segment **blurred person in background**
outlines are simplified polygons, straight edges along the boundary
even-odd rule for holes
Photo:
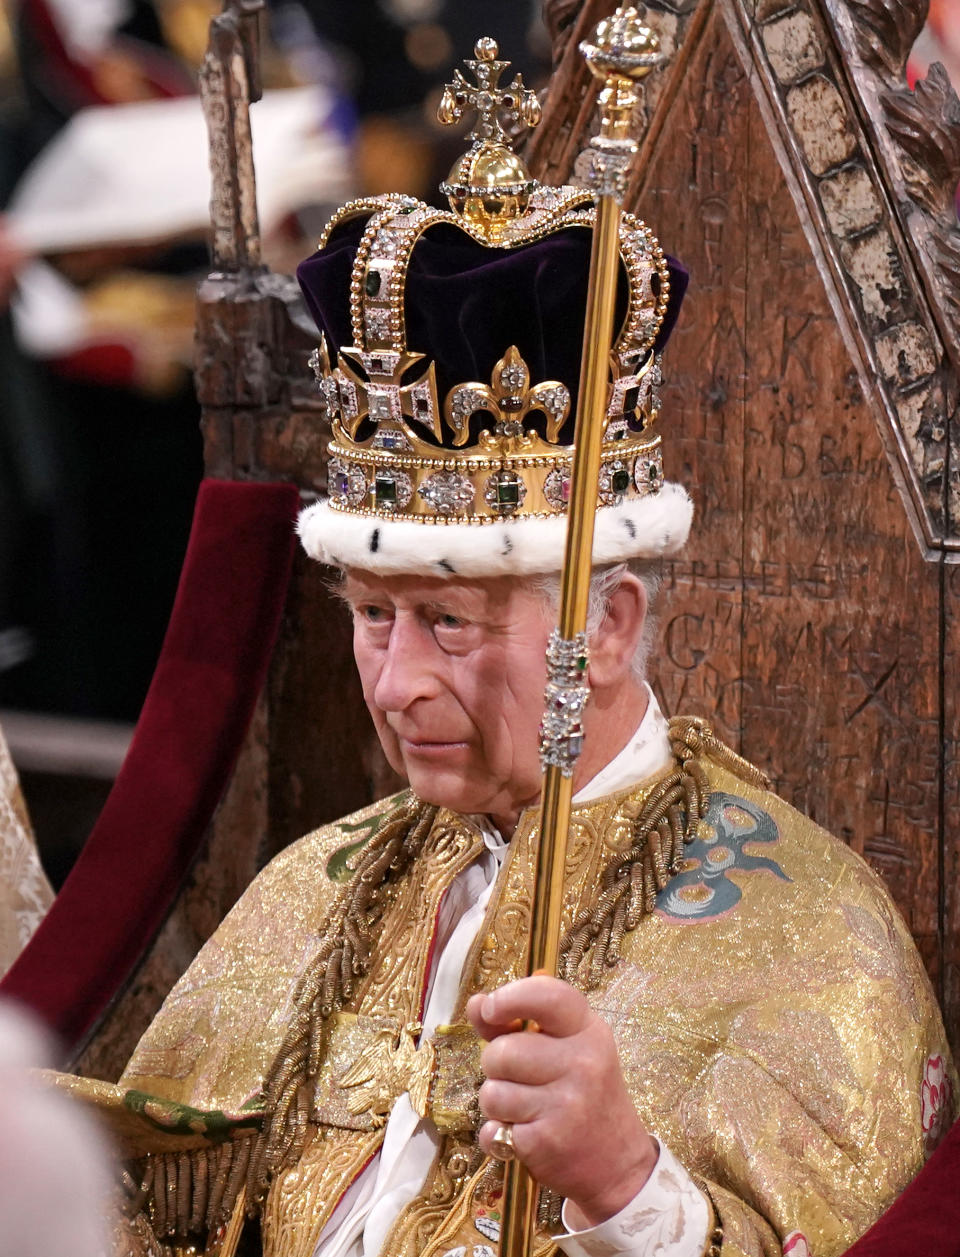
[[[182,564],[202,462],[199,412],[191,376],[197,281],[208,271],[209,144],[196,85],[212,19],[223,7],[217,0],[23,0],[3,11],[0,100],[0,498],[0,707],[130,722],[136,718],[157,659]],[[341,199],[350,192],[346,146],[330,92],[301,74],[264,39],[264,96],[252,118],[262,179],[260,206],[265,257],[276,268],[289,235],[295,260],[309,248],[298,219],[299,198]],[[48,837],[39,808],[48,784],[26,779],[48,868],[59,886],[100,805],[85,792],[71,834]]]
[[[270,0],[275,39],[288,54],[303,46],[304,13],[319,39],[321,49],[355,108],[358,121],[356,157],[358,194],[373,195],[400,188],[410,194],[431,199],[457,152],[456,142],[435,121],[442,85],[463,56],[470,56],[482,11],[482,28],[511,51],[513,67],[534,87],[542,86],[549,70],[549,47],[537,0],[485,0],[482,9],[464,0]]]
[[[114,1192],[107,1145],[92,1120],[73,1100],[44,1086],[29,1071],[49,1064],[53,1053],[44,1031],[19,1008],[7,1003],[0,1005],[0,1106],[4,1114],[4,1137],[0,1144],[0,1257],[51,1257],[54,1253],[76,1257],[105,1257],[109,1252],[109,1239],[104,1218],[104,1203]]]
[[[190,377],[193,287],[207,260],[203,240],[138,249],[84,250],[47,257],[51,295],[37,323],[50,344],[25,344],[9,308],[27,271],[0,219],[0,652],[0,706],[121,719],[135,719],[153,668],[179,574],[201,462],[198,414]],[[7,207],[24,172],[78,112],[88,107],[181,96],[194,90],[193,71],[181,55],[219,6],[122,0],[22,0],[7,6],[0,34],[0,212]],[[82,306],[93,335],[57,345],[57,326],[70,324],[71,300]],[[137,557],[146,549],[157,552],[159,580],[147,575]],[[63,276],[62,299],[54,283]]]

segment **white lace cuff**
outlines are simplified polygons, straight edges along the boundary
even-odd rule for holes
[[[568,1230],[565,1201],[561,1218],[568,1231],[554,1238],[567,1257],[664,1257],[701,1257],[706,1245],[711,1212],[707,1201],[684,1168],[664,1145],[660,1144],[659,1156],[651,1176],[635,1197],[616,1215],[594,1227],[578,1232]]]

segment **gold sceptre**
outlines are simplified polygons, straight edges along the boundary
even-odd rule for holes
[[[636,85],[661,59],[658,36],[644,25],[637,9],[622,7],[598,26],[593,39],[580,45],[591,72],[604,83],[600,96],[601,130],[587,148],[590,185],[596,198],[596,224],[592,242],[559,620],[548,647],[544,722],[541,728],[541,762],[544,770],[539,839],[526,967],[527,976],[540,971],[557,974],[566,842],[570,819],[574,766],[582,745],[581,716],[588,697],[586,626],[601,447],[606,418],[608,375],[619,264],[619,224],[629,171],[637,146],[630,133],[638,92]],[[500,1257],[529,1257],[533,1247],[539,1187],[521,1162],[510,1159],[505,1166],[500,1242]]]

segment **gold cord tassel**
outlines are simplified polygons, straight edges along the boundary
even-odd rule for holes
[[[596,988],[607,970],[619,960],[622,937],[636,928],[643,916],[653,913],[657,895],[682,867],[684,847],[699,836],[701,821],[707,809],[709,786],[702,759],[708,757],[754,786],[770,788],[767,776],[720,741],[705,720],[681,716],[670,721],[670,743],[678,766],[658,782],[640,806],[624,809],[634,826],[634,841],[626,856],[617,856],[603,872],[601,894],[593,906],[583,911],[570,926],[561,944],[560,975],[583,990]]]
[[[574,920],[561,943],[560,975],[582,989],[593,989],[602,981],[604,973],[619,961],[623,936],[636,928],[643,916],[653,913],[657,895],[681,868],[684,846],[697,837],[700,820],[707,807],[708,784],[702,767],[693,756],[686,742],[675,736],[671,726],[672,749],[681,763],[655,786],[633,814],[633,842],[627,854],[615,857],[604,871],[601,881],[602,891],[597,901]],[[707,746],[700,735],[698,746]]]

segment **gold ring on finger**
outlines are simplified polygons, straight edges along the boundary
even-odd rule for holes
[[[502,1162],[511,1161],[516,1155],[513,1137],[513,1129],[511,1124],[502,1124],[497,1127],[490,1145],[490,1154],[496,1159]]]

